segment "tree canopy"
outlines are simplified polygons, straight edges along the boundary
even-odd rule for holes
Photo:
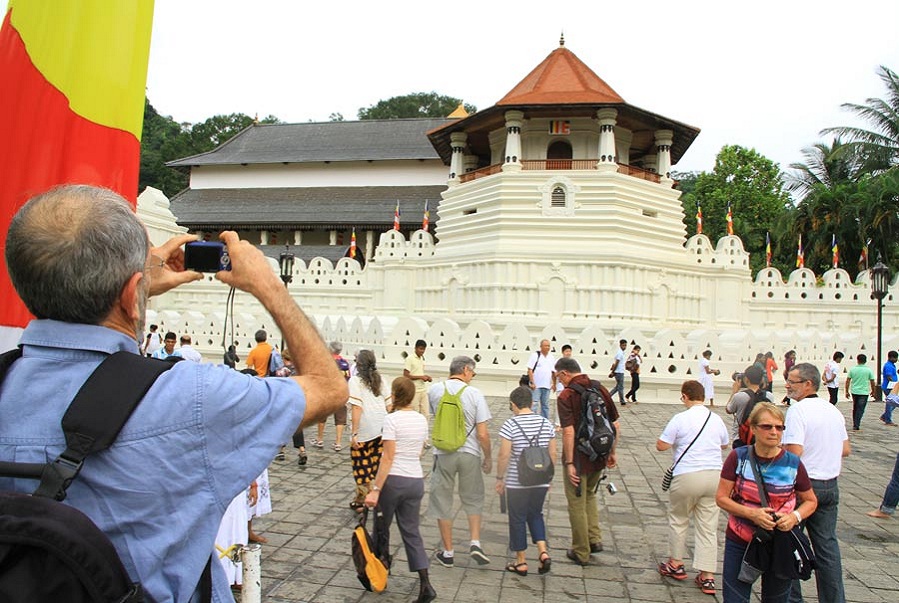
[[[741,238],[745,248],[751,255],[751,267],[754,272],[765,266],[766,232],[777,230],[778,224],[791,207],[791,199],[786,191],[780,170],[776,163],[761,155],[757,151],[736,145],[727,145],[718,152],[713,171],[693,175],[676,174],[682,190],[689,189],[682,197],[685,211],[685,221],[689,231],[695,232],[696,226],[697,205],[702,208],[703,230],[713,241],[727,234],[727,209],[730,202],[733,219],[734,234]]]
[[[363,120],[432,117],[436,118],[446,117],[456,109],[463,102],[458,98],[442,95],[432,91],[413,93],[382,100],[372,106],[360,108],[358,112],[358,119]],[[477,109],[474,105],[464,104],[464,107],[468,113],[474,113]]]
[[[165,163],[181,158],[209,151],[228,140],[245,128],[256,122],[254,118],[241,113],[233,113],[229,115],[216,115],[196,124],[175,122],[171,117],[160,115],[146,98],[142,133],[139,184],[139,192],[148,186],[160,189],[166,196],[170,197],[187,187],[189,179],[187,172],[173,168],[166,167]],[[276,117],[269,115],[258,123],[281,123]]]

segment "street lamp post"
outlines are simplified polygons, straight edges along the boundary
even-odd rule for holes
[[[877,303],[877,367],[878,381],[875,393],[875,400],[882,401],[882,375],[881,373],[883,365],[882,358],[882,316],[883,300],[886,296],[888,292],[889,278],[889,268],[883,264],[881,255],[878,252],[878,259],[876,264],[870,269],[870,273],[872,286],[872,297],[876,299]]]
[[[292,272],[295,258],[294,254],[289,251],[289,245],[285,245],[285,250],[281,252],[279,259],[280,277],[285,286],[288,287],[288,285],[293,279]]]

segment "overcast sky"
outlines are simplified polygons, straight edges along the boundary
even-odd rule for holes
[[[727,143],[751,147],[785,167],[801,158],[802,149],[824,139],[817,134],[825,126],[858,124],[839,104],[886,96],[874,69],[881,64],[899,71],[899,3],[895,0],[759,0],[741,3],[705,0],[610,2],[606,0],[577,1],[443,2],[396,0],[369,1],[231,0],[156,0],[147,93],[156,110],[181,122],[198,122],[216,114],[239,112],[262,117],[271,114],[286,122],[326,121],[332,112],[355,120],[358,109],[396,95],[428,90],[457,97],[482,109],[493,105],[557,47],[562,30],[567,46],[630,104],[702,129],[675,170],[712,170],[716,153]]]

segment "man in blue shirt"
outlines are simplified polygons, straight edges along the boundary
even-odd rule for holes
[[[892,419],[892,412],[895,407],[890,401],[886,401],[886,399],[893,386],[899,379],[899,374],[897,374],[897,360],[899,360],[899,352],[892,350],[888,352],[888,358],[882,368],[882,379],[881,388],[883,392],[882,399],[885,400],[885,411],[880,417],[881,421],[887,425],[896,426]]]
[[[283,443],[301,426],[310,426],[345,403],[348,390],[316,330],[292,299],[260,251],[231,231],[220,235],[228,247],[233,271],[218,273],[215,278],[255,297],[274,319],[289,347],[295,350],[296,378],[261,379],[241,374],[222,365],[179,362],[156,381],[108,450],[92,455],[68,491],[66,502],[88,515],[109,536],[132,579],[141,583],[151,601],[199,601],[198,581],[212,553],[216,531],[226,507],[269,463]],[[34,198],[15,214],[8,232],[5,255],[12,282],[28,309],[36,316],[21,336],[23,357],[12,365],[0,392],[0,459],[43,464],[65,449],[60,420],[79,388],[102,360],[118,350],[137,352],[148,297],[203,277],[199,273],[183,270],[183,244],[196,238],[185,234],[152,249],[145,229],[125,200],[111,191],[88,186],[63,186]],[[232,600],[219,563],[212,563],[214,601]],[[0,489],[31,492],[36,484],[27,480],[0,479]]]

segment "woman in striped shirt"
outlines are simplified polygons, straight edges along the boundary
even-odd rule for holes
[[[523,450],[532,444],[547,448],[551,459],[555,459],[556,454],[555,431],[551,422],[531,410],[531,390],[527,387],[518,387],[510,393],[510,408],[514,416],[504,422],[500,430],[501,443],[497,468],[496,491],[501,495],[505,494],[507,498],[509,523],[510,549],[516,553],[516,560],[507,564],[506,570],[525,577],[529,573],[525,555],[527,547],[527,529],[530,529],[532,541],[538,546],[539,574],[544,574],[550,571],[551,560],[547,550],[543,505],[549,485],[522,486],[518,477],[518,460]]]

